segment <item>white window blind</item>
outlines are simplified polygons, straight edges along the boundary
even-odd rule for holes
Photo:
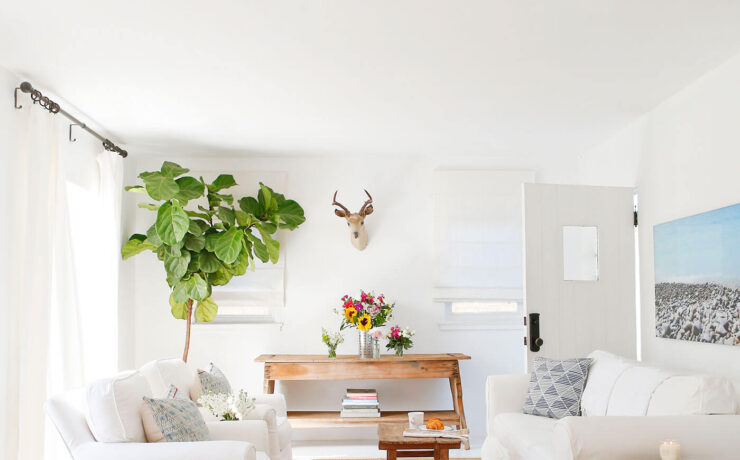
[[[441,170],[435,172],[434,220],[435,230],[435,276],[433,296],[436,302],[449,302],[471,300],[522,300],[522,183],[534,181],[534,171],[470,170]]]

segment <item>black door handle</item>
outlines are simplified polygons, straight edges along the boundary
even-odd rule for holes
[[[544,342],[540,335],[540,313],[529,313],[529,324],[530,350],[533,352],[539,352]]]

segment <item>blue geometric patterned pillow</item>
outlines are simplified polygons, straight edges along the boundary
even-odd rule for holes
[[[558,419],[568,416],[575,416],[580,415],[580,406],[581,396],[587,379],[589,367],[592,359],[588,358],[557,360],[539,357],[534,359],[534,365],[531,375],[528,390],[523,409],[523,413]]]
[[[210,440],[210,434],[202,416],[195,403],[187,399],[180,398],[170,399],[154,399],[143,396],[144,404],[151,412],[151,418],[142,411],[142,416],[146,437],[149,442],[165,441],[170,442],[190,442]],[[153,427],[150,422],[153,418]]]

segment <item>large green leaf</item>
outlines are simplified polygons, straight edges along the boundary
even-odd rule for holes
[[[171,307],[171,312],[173,316],[177,319],[187,319],[187,315],[188,311],[187,301],[181,303],[176,301],[174,297],[174,291],[169,298],[169,303]]]
[[[260,208],[263,213],[269,213],[271,201],[272,201],[272,194],[271,189],[260,182],[260,189],[258,192],[258,200]]]
[[[221,221],[229,226],[234,226],[235,222],[235,213],[233,209],[223,206],[219,206],[217,214]]]
[[[184,202],[199,198],[204,194],[204,187],[202,183],[193,177],[186,176],[177,179],[176,182],[179,188],[179,190],[175,197],[177,199]]]
[[[250,215],[240,209],[237,209],[234,211],[235,215],[236,224],[240,226],[247,226],[251,223],[251,219]]]
[[[247,269],[249,265],[249,252],[246,247],[246,244],[243,244],[243,248],[234,264],[230,266],[232,273],[236,276],[240,276],[245,274]]]
[[[233,175],[227,174],[220,174],[213,182],[213,183],[208,185],[209,191],[213,192],[217,192],[223,189],[231,187],[237,185]]]
[[[213,273],[217,271],[222,265],[221,261],[211,252],[202,251],[198,257],[199,267],[203,272],[208,273]]]
[[[236,227],[232,227],[227,231],[219,235],[215,242],[214,251],[218,258],[225,263],[230,264],[236,260],[242,248],[242,240],[244,236],[243,231]]]
[[[274,223],[265,221],[261,221],[256,224],[256,226],[261,233],[266,233],[270,235],[275,233],[277,231],[277,227]]]
[[[125,191],[130,191],[136,193],[146,193],[146,191],[144,187],[139,185],[134,185],[136,186],[127,186],[123,189],[125,189]]]
[[[156,250],[157,246],[147,241],[145,235],[135,234],[124,244],[121,250],[122,258],[125,260],[146,250]]]
[[[214,252],[215,250],[216,243],[221,235],[222,233],[212,229],[206,232],[205,235],[206,240],[205,247],[206,251]]]
[[[222,194],[215,192],[208,192],[207,196],[210,208],[216,208],[221,202],[225,202],[230,205],[234,204],[233,203],[233,195]]]
[[[226,285],[230,281],[233,276],[232,272],[222,265],[221,265],[217,271],[208,275],[208,279],[211,284],[217,286],[222,285]]]
[[[211,218],[210,217],[207,213],[201,213],[194,211],[186,210],[187,215],[190,217],[198,218],[207,220]]]
[[[200,252],[205,246],[205,237],[201,235],[202,236],[196,236],[191,234],[187,234],[185,238],[185,247],[190,250],[196,252]]]
[[[207,284],[205,280],[198,274],[193,274],[185,283],[185,290],[187,294],[188,298],[195,300],[201,300],[209,296],[209,289]]]
[[[199,253],[196,253],[190,252],[190,262],[188,265],[187,270],[187,274],[191,274],[199,271],[200,270],[199,259]]]
[[[277,212],[280,218],[285,225],[285,228],[292,230],[304,222],[305,222],[304,211],[300,205],[295,200],[284,200],[279,206]]]
[[[177,164],[169,161],[165,161],[162,165],[161,170],[161,174],[168,177],[173,178],[189,172],[189,169],[184,168]]]
[[[178,203],[171,203],[167,202],[161,206],[157,214],[156,227],[157,233],[162,241],[167,244],[173,245],[181,241],[188,229],[190,221],[186,213]]]
[[[175,303],[183,303],[187,302],[189,298],[187,290],[187,280],[183,279],[175,283],[173,287],[172,297]]]
[[[218,308],[217,304],[209,297],[198,302],[195,311],[195,317],[196,321],[201,322],[209,322],[214,320],[217,314]]]
[[[173,178],[159,173],[147,174],[143,179],[146,187],[146,190],[149,196],[157,200],[164,201],[172,199],[179,192],[179,187]]]
[[[156,229],[155,224],[152,224],[147,231],[146,235],[147,239],[150,242],[158,247],[162,245],[162,242],[157,233]]]
[[[189,224],[188,233],[197,236],[201,236],[209,227],[208,223],[204,221],[195,219],[197,220],[191,220]]]
[[[259,227],[258,227],[269,256],[269,260],[273,263],[277,263],[279,256],[279,248],[280,246],[278,241],[273,239],[273,238]]]
[[[255,235],[248,231],[246,234],[249,240],[252,242],[255,255],[263,262],[266,262],[271,259],[269,253],[264,243]]]
[[[239,200],[239,206],[243,211],[256,217],[259,217],[261,214],[260,210],[260,206],[257,200],[253,197],[244,197]]]
[[[189,251],[182,251],[177,255],[166,254],[164,260],[165,269],[169,279],[173,282],[177,281],[185,275],[190,262],[191,256]]]

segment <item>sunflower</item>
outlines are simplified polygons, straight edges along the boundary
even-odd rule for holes
[[[370,315],[366,313],[361,316],[357,322],[357,329],[362,331],[366,331],[370,329],[372,326],[372,319]]]
[[[357,314],[357,311],[353,305],[352,306],[346,307],[345,310],[345,321],[348,322],[353,322],[353,320]]]

